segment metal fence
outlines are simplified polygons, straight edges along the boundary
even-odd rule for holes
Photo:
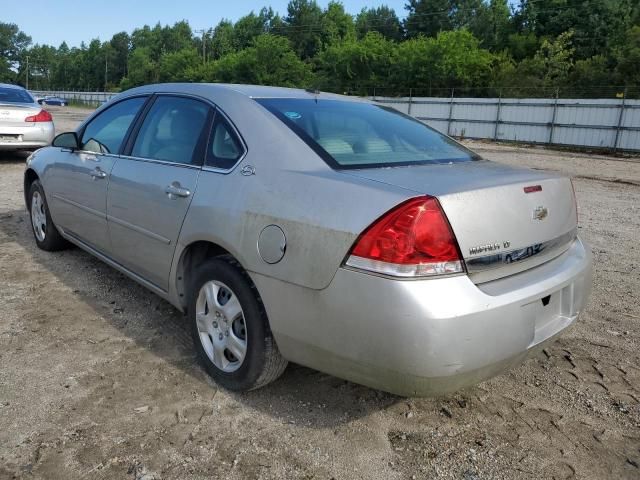
[[[44,97],[45,96],[57,96],[76,103],[94,106],[99,105],[109,100],[118,93],[104,92],[95,92],[73,91],[47,91],[29,90],[35,95]]]
[[[424,122],[439,131],[455,137],[578,147],[616,151],[640,152],[640,100],[618,99],[556,99],[483,98],[369,97],[379,102],[387,104]]]

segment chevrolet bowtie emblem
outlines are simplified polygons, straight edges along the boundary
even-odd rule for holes
[[[538,206],[538,207],[534,209],[532,216],[533,220],[544,220],[548,215],[548,210],[547,208],[542,206]]]

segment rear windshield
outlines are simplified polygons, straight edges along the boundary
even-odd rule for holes
[[[33,103],[34,101],[30,94],[24,90],[16,88],[12,88],[0,87],[0,103]]]
[[[333,167],[338,169],[382,167],[421,164],[432,164],[465,162],[478,159],[476,155],[456,142],[418,121],[389,107],[366,103],[336,100],[292,99],[256,99],[256,101],[273,113],[306,142]]]

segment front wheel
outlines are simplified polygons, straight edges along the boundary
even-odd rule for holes
[[[52,220],[43,188],[39,180],[35,180],[30,184],[28,199],[28,205],[32,229],[37,246],[41,249],[47,251],[58,251],[66,248],[70,245],[60,234]]]
[[[231,256],[223,256],[211,259],[198,266],[194,273],[189,294],[188,314],[192,327],[192,335],[199,359],[207,371],[218,384],[230,390],[243,391],[259,388],[277,379],[284,372],[288,362],[281,356],[271,332],[264,307],[255,287],[246,273]]]

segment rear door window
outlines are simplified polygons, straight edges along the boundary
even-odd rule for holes
[[[117,103],[100,113],[87,124],[82,135],[81,144],[81,149],[87,151],[98,153],[108,153],[115,154],[119,153],[123,141],[129,129],[137,114],[146,101],[147,97],[134,97],[136,98],[127,99]]]
[[[198,155],[198,147],[210,114],[210,106],[198,100],[174,96],[159,96],[148,111],[137,135],[131,154],[131,156],[160,160],[174,163],[200,165],[202,164],[202,149]]]

